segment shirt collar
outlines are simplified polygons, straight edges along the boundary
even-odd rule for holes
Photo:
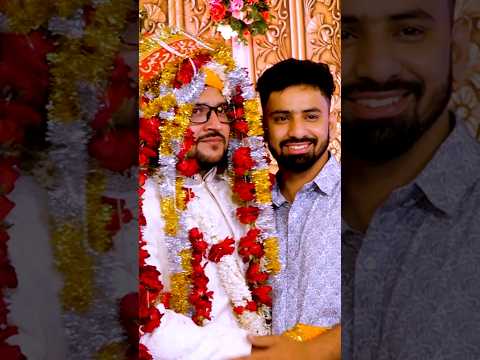
[[[476,140],[469,134],[465,124],[461,121],[455,121],[454,127],[451,133],[439,148],[432,159],[415,180],[416,184],[435,207],[447,214],[453,213],[464,197],[465,193],[473,184],[479,180],[480,174],[478,170],[480,167],[480,147]]]
[[[329,154],[329,158],[321,170],[316,176],[313,180],[303,186],[301,190],[314,186],[321,191],[324,195],[328,196],[332,195],[335,188],[340,180],[340,166],[334,156],[330,155]],[[275,206],[279,207],[288,201],[285,198],[282,194],[278,185],[278,181],[276,181],[272,191],[272,201]],[[278,173],[277,178],[278,180]]]

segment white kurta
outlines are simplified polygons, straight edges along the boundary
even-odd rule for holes
[[[16,204],[6,220],[13,225],[8,231],[10,238],[8,245],[9,257],[18,277],[18,287],[5,292],[9,303],[8,323],[18,327],[18,334],[7,339],[8,344],[20,346],[21,350],[29,360],[41,359],[58,360],[70,359],[73,355],[68,353],[68,342],[62,318],[62,307],[59,295],[63,285],[63,276],[56,268],[51,244],[49,223],[48,196],[46,189],[38,184],[32,176],[23,175],[16,181],[14,191],[7,197]],[[126,294],[138,290],[138,278],[137,274],[138,264],[137,257],[132,255],[137,252],[138,224],[134,221],[122,226],[121,231],[114,237],[114,246],[110,253],[115,261],[115,266],[111,271],[111,279],[113,291],[112,300],[119,299]],[[107,192],[107,196],[126,199],[126,208],[134,209],[137,202],[137,195],[135,191]],[[87,338],[81,338],[88,346],[92,342]],[[91,348],[92,354],[99,349]]]
[[[228,297],[221,283],[216,263],[208,262],[205,268],[205,273],[209,280],[208,289],[214,293],[212,303],[211,321],[206,326],[197,326],[190,317],[165,309],[163,305],[159,305],[160,312],[164,314],[161,320],[161,325],[151,333],[142,335],[140,342],[146,345],[155,360],[171,360],[176,359],[189,360],[224,360],[250,354],[251,346],[246,338],[247,332],[240,328],[235,317]],[[203,218],[210,219],[217,235],[221,240],[228,236],[233,237],[237,240],[245,234],[245,229],[237,220],[235,214],[235,206],[232,202],[230,189],[228,183],[217,175],[213,169],[203,179],[198,175],[196,184],[192,187],[195,197],[188,205],[187,211],[201,212]],[[143,211],[147,224],[143,230],[143,235],[148,245],[146,247],[151,256],[145,261],[149,264],[157,266],[162,274],[162,283],[169,289],[168,259],[177,254],[169,254],[164,241],[163,220],[160,211],[159,195],[155,181],[149,178],[145,185]],[[241,261],[237,256],[238,263],[242,266]]]
[[[9,299],[10,311],[8,318],[9,324],[18,326],[18,334],[9,338],[8,343],[20,346],[27,359],[43,359],[62,360],[67,358],[67,345],[61,317],[61,305],[59,299],[59,293],[63,284],[61,276],[56,270],[50,240],[48,217],[47,193],[31,176],[21,176],[16,182],[14,191],[8,197],[16,204],[6,220],[14,225],[8,231],[10,238],[8,242],[8,249],[11,262],[15,269],[18,281],[18,287],[6,293]]]

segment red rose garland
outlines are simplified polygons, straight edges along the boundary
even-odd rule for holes
[[[257,170],[255,161],[252,157],[250,148],[245,146],[234,150],[232,160],[233,196],[241,203],[236,212],[239,222],[251,226],[244,238],[240,239],[239,253],[247,264],[246,282],[251,292],[252,301],[247,301],[241,306],[233,305],[233,312],[240,316],[246,311],[257,312],[262,305],[271,306],[270,288],[267,284],[269,274],[260,265],[265,254],[263,243],[260,239],[261,230],[255,227],[255,222],[260,214],[260,209],[252,204],[265,202],[256,198],[256,184],[253,180],[253,176]],[[178,65],[171,65],[152,81],[153,88],[147,83],[144,88],[148,96],[141,96],[141,105],[147,118],[141,118],[140,129],[140,197],[144,192],[143,187],[149,165],[158,160],[159,138],[165,128],[166,139],[172,134],[167,129],[170,125],[168,120],[157,119],[154,114],[168,109],[177,111],[178,107],[169,103],[168,96],[154,95],[158,83],[177,89],[190,83],[194,77],[191,61],[195,63],[196,69],[201,69],[202,65],[211,60],[211,55],[201,53],[188,59],[182,59]],[[211,319],[213,292],[208,290],[208,279],[204,270],[207,261],[218,262],[226,255],[232,255],[235,250],[235,239],[227,238],[218,244],[209,245],[198,228],[187,229],[190,243],[189,258],[191,270],[188,272],[189,294],[187,299],[192,309],[191,319],[200,326],[207,320]],[[253,100],[245,100],[242,95],[242,88],[238,85],[235,90],[236,94],[231,100],[233,107],[231,114],[235,119],[231,126],[232,136],[240,140],[250,136],[249,131],[259,137],[257,128],[250,129],[250,124],[258,127],[252,107]],[[159,300],[163,302],[166,308],[170,308],[167,300],[170,294],[160,291],[150,294],[147,289],[141,287],[140,303],[142,318],[141,325],[143,330],[153,331],[150,325],[159,325],[161,318],[154,310],[150,310]],[[198,173],[200,169],[196,160],[190,156],[190,151],[195,142],[192,132],[186,129],[180,150],[176,155],[176,164],[177,176],[191,177]],[[140,255],[141,266],[145,266],[145,260],[149,255],[145,248],[146,242],[140,238]],[[183,187],[185,203],[189,201],[195,196],[190,189]],[[141,357],[149,358],[148,349],[142,346],[139,350]],[[140,198],[140,225],[145,226],[145,218],[141,212],[142,202]],[[154,282],[154,290],[158,290],[160,282]],[[142,283],[147,283],[152,278],[146,278]],[[218,56],[215,61],[224,64]],[[225,59],[227,69],[230,63]],[[249,104],[248,109],[243,104]],[[160,274],[152,273],[154,277]]]

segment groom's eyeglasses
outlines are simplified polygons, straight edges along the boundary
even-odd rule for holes
[[[195,105],[192,114],[191,119],[191,123],[196,124],[203,124],[209,121],[211,115],[214,111],[220,122],[226,124],[231,124],[234,120],[233,116],[229,116],[229,112],[231,112],[231,108],[226,102],[217,106],[210,106],[206,104],[199,104]]]

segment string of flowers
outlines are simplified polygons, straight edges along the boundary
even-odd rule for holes
[[[16,34],[0,33],[0,52],[2,56],[0,70],[3,91],[0,100],[0,207],[0,353],[3,358],[26,359],[19,345],[12,345],[7,342],[10,337],[18,333],[18,328],[8,317],[10,310],[9,297],[10,291],[18,287],[16,270],[11,261],[9,255],[10,230],[14,225],[8,217],[16,204],[11,200],[11,195],[20,176],[19,163],[25,148],[25,135],[29,128],[37,128],[44,120],[41,110],[45,103],[48,72],[46,68],[45,55],[51,48],[51,43],[37,31],[25,36]],[[33,87],[29,81],[23,81],[35,75],[37,81]]]
[[[6,15],[8,30],[27,34],[33,29],[47,29],[56,39],[55,47],[48,55],[50,75],[50,90],[48,110],[48,139],[52,145],[48,155],[55,168],[56,181],[49,193],[50,210],[53,214],[51,223],[53,251],[57,268],[64,276],[64,286],[60,294],[62,305],[66,311],[85,313],[88,309],[93,317],[96,311],[105,311],[105,309],[90,309],[93,300],[95,269],[100,269],[108,259],[96,259],[84,241],[85,219],[92,220],[92,212],[102,209],[105,216],[89,225],[99,225],[99,230],[104,229],[104,225],[111,226],[115,217],[108,218],[104,201],[101,197],[105,180],[94,176],[86,178],[89,170],[87,148],[91,133],[88,124],[98,109],[98,96],[104,89],[111,71],[114,57],[118,51],[120,40],[117,34],[123,29],[127,12],[131,7],[130,1],[122,0],[101,1],[83,0],[64,0],[46,3],[38,0],[14,1],[1,3]],[[101,234],[94,234],[91,230],[89,240],[93,250],[108,251],[114,231],[110,230]],[[66,327],[71,329],[70,333],[74,333],[81,320],[70,312],[66,319]],[[102,348],[101,354],[112,353],[116,346]],[[82,358],[84,348],[74,354]],[[124,219],[127,214],[121,209]]]
[[[207,289],[208,281],[203,269],[207,261],[218,262],[221,279],[239,318],[239,324],[254,333],[263,333],[269,314],[271,288],[267,284],[269,274],[278,271],[278,245],[274,242],[273,214],[268,202],[269,196],[270,178],[264,170],[268,168],[258,107],[254,92],[244,71],[236,69],[229,49],[221,45],[207,51],[194,42],[182,47],[182,42],[174,30],[173,34],[151,36],[141,41],[140,86],[141,131],[155,131],[160,134],[145,136],[140,149],[140,161],[147,167],[157,156],[160,167],[158,172],[159,180],[158,184],[165,235],[165,241],[170,252],[177,255],[170,266],[169,308],[191,316],[193,321],[199,325],[205,325],[210,318],[213,293]],[[229,147],[229,158],[243,148],[249,149],[252,157],[251,166],[240,176],[236,175],[233,168],[228,169],[232,179],[234,200],[242,202],[237,216],[251,227],[249,234],[256,230],[256,238],[248,237],[261,251],[256,255],[244,260],[249,263],[250,289],[235,280],[244,278],[233,265],[234,239],[229,238],[219,241],[209,226],[201,221],[198,212],[193,211],[196,197],[191,192],[190,186],[192,178],[199,170],[198,163],[188,153],[194,141],[191,133],[187,130],[193,102],[204,89],[206,78],[213,72],[225,85],[223,95],[238,106]],[[140,306],[146,315],[154,306],[156,301],[141,301]],[[143,247],[154,247],[141,238],[140,245],[143,259],[148,257]],[[162,68],[151,59],[168,58],[168,65]],[[180,52],[184,54],[183,58],[170,58],[162,55]],[[149,173],[145,170],[140,174],[142,187]],[[248,192],[248,199],[240,199],[246,193],[239,188],[240,182]],[[241,295],[235,293],[242,288],[247,290]],[[245,212],[255,213],[255,217],[247,217]],[[172,41],[167,46],[165,40],[169,35]],[[152,146],[158,142],[158,154]],[[186,200],[187,206],[175,206]],[[258,323],[259,315],[264,320]],[[146,224],[143,216],[142,227]]]
[[[268,0],[209,0],[208,5],[212,21],[216,24],[217,29],[226,40],[233,38],[238,38],[241,42],[246,42],[246,38],[251,34],[252,36],[265,34],[268,26],[267,23],[271,17]]]

